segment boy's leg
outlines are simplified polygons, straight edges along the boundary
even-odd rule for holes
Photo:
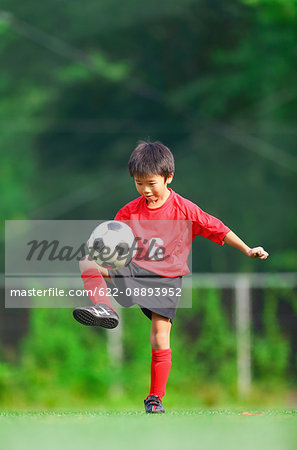
[[[170,336],[171,324],[170,319],[162,316],[153,312],[152,311],[151,325],[150,342],[152,350],[155,351],[161,350],[170,349]]]
[[[83,281],[85,290],[88,291],[88,295],[95,306],[84,306],[75,308],[73,312],[74,318],[79,322],[85,325],[94,326],[101,326],[105,328],[115,328],[119,322],[119,318],[118,316],[112,307],[109,297],[106,291],[107,287],[103,276],[107,279],[109,278],[107,270],[98,266],[94,261],[90,261],[87,257],[81,260],[79,265],[81,272],[81,277]]]
[[[170,336],[171,324],[170,319],[166,318],[155,313],[152,313],[152,318],[150,340],[152,350],[151,371],[151,383],[150,392],[145,401],[145,404],[147,412],[164,412],[162,404],[158,404],[158,399],[162,400],[165,393],[166,386],[172,363],[171,362]]]
[[[83,281],[85,290],[90,292],[88,294],[94,305],[100,304],[104,304],[108,306],[113,309],[109,297],[106,293],[107,286],[105,280],[110,281],[108,270],[104,268],[99,266],[93,261],[88,259],[88,257],[82,258],[79,263],[79,267],[81,272],[81,277]],[[105,295],[100,295],[99,292],[103,293]]]

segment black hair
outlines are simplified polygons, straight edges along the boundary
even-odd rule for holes
[[[143,178],[152,175],[159,175],[164,177],[165,181],[171,173],[175,171],[174,159],[173,155],[169,149],[159,141],[151,142],[140,141],[136,148],[133,151],[128,162],[128,166],[131,177],[136,177]]]

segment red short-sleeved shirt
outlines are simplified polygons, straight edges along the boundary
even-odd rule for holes
[[[145,198],[141,196],[130,202],[120,209],[114,219],[126,222],[132,229],[138,241],[138,249],[143,249],[132,259],[137,265],[159,275],[169,277],[183,276],[189,273],[188,262],[188,258],[192,242],[196,235],[203,236],[221,245],[224,245],[223,238],[231,230],[218,219],[205,212],[195,204],[169,189],[170,195],[164,204],[158,208],[152,209],[148,207]]]

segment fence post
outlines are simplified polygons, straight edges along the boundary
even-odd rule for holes
[[[251,313],[250,284],[250,280],[248,275],[239,275],[235,282],[235,292],[236,314],[237,351],[237,379],[238,393],[241,395],[245,395],[249,394],[251,387],[251,335],[250,331]]]

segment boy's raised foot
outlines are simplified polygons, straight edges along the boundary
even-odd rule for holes
[[[91,326],[99,326],[110,329],[117,327],[119,321],[119,317],[115,311],[105,304],[99,304],[92,306],[86,306],[78,307],[74,309],[73,314],[74,318],[79,322],[84,325]]]
[[[161,399],[157,396],[159,395],[149,395],[144,401],[144,402],[146,413],[164,413],[165,411],[163,407]]]

